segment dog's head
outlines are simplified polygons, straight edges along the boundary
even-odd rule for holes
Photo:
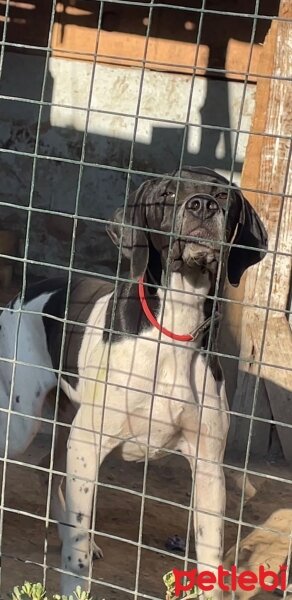
[[[114,223],[107,228],[108,233],[113,242],[119,247],[122,235],[122,253],[131,260],[131,277],[135,279],[145,274],[150,258],[156,265],[160,259],[160,269],[165,270],[168,256],[171,270],[181,270],[185,264],[190,267],[196,264],[204,268],[212,268],[218,263],[222,241],[232,245],[224,248],[224,255],[228,254],[227,271],[228,279],[232,285],[237,286],[244,271],[250,266],[262,260],[267,249],[267,235],[264,225],[255,211],[237,186],[231,186],[226,179],[210,169],[199,167],[184,167],[181,172],[182,179],[178,182],[167,175],[164,178],[149,180],[142,184],[137,191],[130,196],[125,213],[123,208],[116,210],[113,219]],[[122,225],[124,215],[124,228]]]

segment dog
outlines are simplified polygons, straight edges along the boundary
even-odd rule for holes
[[[3,454],[8,434],[8,456],[16,457],[29,446],[40,427],[39,421],[46,396],[55,385],[61,368],[61,387],[75,409],[67,447],[66,492],[64,500],[60,487],[54,502],[62,545],[62,593],[68,595],[80,584],[83,589],[89,589],[92,554],[101,552],[90,537],[93,497],[100,464],[115,447],[120,446],[125,461],[153,460],[166,452],[181,452],[189,462],[194,480],[193,508],[196,552],[199,571],[206,568],[215,572],[222,561],[225,500],[225,484],[222,464],[229,421],[223,374],[215,351],[224,281],[227,277],[231,285],[237,286],[246,269],[263,259],[267,250],[267,233],[262,221],[237,187],[210,169],[201,167],[183,167],[182,171],[144,182],[129,198],[127,206],[116,211],[107,231],[112,241],[130,261],[129,279],[115,283],[94,278],[72,278],[67,313],[66,309],[67,279],[50,279],[28,287],[21,308],[20,297],[15,298],[0,317],[0,348],[5,360],[0,363],[1,403],[0,441]],[[214,597],[220,597],[220,590],[214,590]],[[17,364],[13,368],[14,347]]]

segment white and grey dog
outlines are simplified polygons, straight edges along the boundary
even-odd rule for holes
[[[215,294],[216,280],[220,294],[226,274],[232,285],[238,285],[244,270],[262,259],[267,248],[267,235],[261,220],[236,186],[209,169],[184,167],[178,184],[175,178],[179,173],[145,182],[130,198],[125,214],[125,226],[121,227],[123,210],[117,210],[108,232],[115,245],[122,243],[124,255],[130,259],[130,282],[120,282],[115,293],[113,284],[93,278],[72,278],[62,365],[61,387],[76,409],[67,447],[66,486],[65,502],[60,489],[53,501],[62,540],[62,592],[68,594],[79,584],[87,590],[93,547],[90,538],[93,496],[99,466],[110,451],[119,444],[126,460],[156,459],[165,450],[180,451],[188,460],[195,478],[194,523],[198,569],[215,570],[222,561],[225,487],[222,463],[229,421],[223,376],[215,350],[217,327],[216,323],[220,304]],[[0,361],[0,428],[0,442],[3,453],[7,434],[9,439],[8,455],[15,458],[29,446],[40,427],[39,418],[47,394],[56,384],[60,360],[60,352],[67,285],[67,281],[54,279],[27,288],[20,318],[16,358],[22,364],[16,364],[8,432],[7,419],[13,366],[8,360]],[[0,355],[6,359],[13,358],[20,302],[18,296],[2,314],[0,320]]]

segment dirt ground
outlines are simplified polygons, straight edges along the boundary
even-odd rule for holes
[[[50,436],[41,434],[23,459],[28,465],[7,464],[4,504],[4,516],[2,550],[2,598],[14,587],[27,579],[31,581],[42,581],[44,557],[46,566],[47,588],[51,591],[58,591],[59,574],[53,569],[60,566],[60,546],[55,525],[51,524],[47,529],[45,523],[37,518],[46,514],[47,486],[33,467],[49,447]],[[147,479],[147,495],[158,497],[161,501],[146,499],[143,523],[143,543],[146,547],[142,549],[140,569],[139,594],[147,594],[161,599],[165,597],[165,590],[161,576],[175,566],[183,569],[183,564],[178,554],[174,557],[164,555],[166,539],[172,535],[186,536],[191,484],[189,467],[183,457],[167,457],[149,465]],[[114,535],[134,542],[138,541],[141,504],[141,498],[132,492],[142,492],[144,464],[123,463],[116,452],[107,459],[101,469],[99,480],[105,484],[120,486],[124,490],[115,490],[100,485],[98,493],[96,529],[103,534]],[[246,503],[242,521],[259,526],[272,516],[271,529],[282,531],[292,526],[292,519],[290,471],[283,463],[256,465],[257,470],[273,476],[287,478],[285,483],[255,475],[250,478],[258,492]],[[117,541],[101,535],[95,539],[104,550],[104,558],[94,562],[93,576],[100,582],[91,590],[99,598],[126,600],[133,598],[131,594],[109,587],[114,585],[133,590],[135,586],[135,579],[137,560],[137,547],[124,541]],[[288,546],[287,538],[271,533],[263,534],[261,530],[257,530],[249,545],[249,559],[259,551],[260,561],[269,564],[283,562]],[[238,519],[241,494],[236,485],[230,469],[226,469],[227,487],[227,518]],[[237,524],[226,521],[225,546],[227,551],[236,541]],[[163,499],[172,501],[182,506],[171,506],[163,503]],[[242,537],[250,534],[252,528],[245,527],[242,532]],[[147,545],[154,547],[157,551],[147,549]],[[195,545],[191,537],[191,549]],[[189,556],[195,557],[192,549]],[[265,593],[272,600],[273,595]]]

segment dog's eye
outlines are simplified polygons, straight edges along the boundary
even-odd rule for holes
[[[217,199],[222,200],[226,200],[228,197],[228,193],[226,192],[220,192],[215,195],[216,200]]]

